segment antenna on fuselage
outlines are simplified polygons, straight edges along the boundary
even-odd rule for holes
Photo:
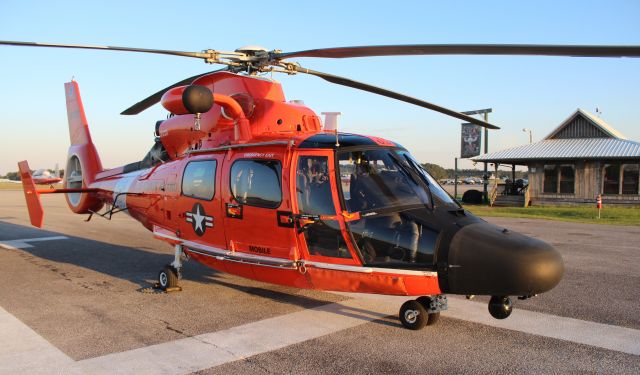
[[[322,112],[321,114],[325,116],[324,127],[323,125],[323,130],[328,131],[334,131],[336,136],[336,142],[335,146],[338,147],[340,146],[339,142],[338,131],[338,116],[341,115],[341,112]]]

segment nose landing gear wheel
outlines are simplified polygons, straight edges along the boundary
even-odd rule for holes
[[[178,287],[178,273],[173,267],[169,266],[165,266],[164,269],[159,272],[158,277],[158,282],[160,289],[165,290],[165,291],[169,289],[176,288]]]
[[[505,319],[510,316],[513,310],[513,305],[511,300],[509,297],[501,296],[492,296],[489,302],[488,307],[491,316],[497,319]]]
[[[428,316],[426,309],[424,308],[422,304],[415,300],[411,300],[406,302],[401,306],[399,314],[399,318],[403,326],[409,329],[414,330],[418,330],[422,328],[427,324]]]

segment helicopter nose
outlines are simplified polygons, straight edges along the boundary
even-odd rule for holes
[[[545,242],[484,222],[478,222],[460,228],[451,241],[448,254],[448,267],[444,276],[444,288],[447,292],[456,294],[506,296],[512,295],[529,296],[547,291],[556,286],[563,276],[564,266],[562,258],[558,251]]]

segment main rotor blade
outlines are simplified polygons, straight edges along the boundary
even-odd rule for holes
[[[26,46],[33,47],[48,47],[59,48],[82,49],[107,50],[132,52],[149,53],[169,55],[206,59],[210,57],[210,54],[199,52],[192,52],[168,50],[152,49],[109,46],[78,45],[72,44],[56,44],[32,42],[10,41],[0,41],[0,45]]]
[[[154,105],[159,102],[164,94],[171,89],[179,86],[188,85],[197,79],[205,75],[218,72],[224,71],[228,71],[229,67],[217,70],[199,74],[185,79],[175,83],[159,91],[137,103],[123,111],[120,115],[134,115],[138,114]]]
[[[384,96],[419,106],[456,118],[484,127],[491,129],[501,129],[492,124],[447,108],[415,98],[402,94],[378,87],[346,78],[295,66],[297,72],[313,75],[321,78],[332,83],[354,88]]]
[[[640,46],[628,46],[566,45],[529,45],[507,44],[503,45],[495,44],[422,44],[418,45],[398,45],[364,46],[326,48],[284,53],[275,53],[271,55],[272,59],[277,60],[299,57],[344,58],[375,56],[418,55],[517,55],[550,56],[593,57],[640,57]]]

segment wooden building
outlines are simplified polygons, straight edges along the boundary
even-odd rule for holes
[[[602,194],[603,204],[628,205],[640,206],[640,143],[629,140],[601,119],[579,108],[547,136],[539,142],[478,156],[472,159],[477,162],[488,162],[497,165],[511,165],[513,170],[519,165],[528,167],[528,186],[517,191],[503,191],[502,194],[519,194],[523,205],[559,205],[563,204],[578,205],[583,204],[594,205],[598,195]],[[493,198],[499,198],[496,191]]]

